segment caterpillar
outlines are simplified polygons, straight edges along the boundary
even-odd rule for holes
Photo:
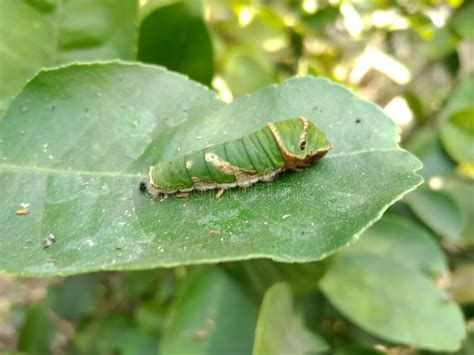
[[[196,190],[202,191],[212,189],[219,189],[218,196],[225,190],[236,186],[245,188],[259,181],[271,181],[277,174],[287,170],[300,171],[322,158],[332,147],[325,135],[310,121],[303,117],[298,117],[275,122],[270,122],[264,127],[244,137],[209,146],[186,154],[175,159],[158,164],[149,168],[147,182],[140,183],[140,190],[150,195],[156,199],[169,194],[181,194]]]

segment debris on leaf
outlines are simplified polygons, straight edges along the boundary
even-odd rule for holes
[[[55,240],[55,236],[51,233],[49,233],[44,239],[43,241],[43,245],[44,249],[45,249],[49,248],[53,243],[54,245]]]
[[[27,208],[24,208],[16,210],[16,215],[25,215],[29,214],[29,209]]]

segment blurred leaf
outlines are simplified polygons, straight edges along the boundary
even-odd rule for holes
[[[474,106],[455,113],[448,118],[442,121],[440,129],[440,135],[446,149],[455,160],[459,162],[467,162],[474,163]],[[471,94],[474,100],[474,90]]]
[[[122,0],[119,7],[115,0],[87,0],[75,1],[67,0],[63,1],[49,0],[1,0],[0,5],[0,118],[2,117],[10,101],[21,89],[28,79],[38,72],[42,68],[73,61],[84,60],[104,60],[117,58],[126,59],[133,59],[134,55],[137,0]]]
[[[195,10],[195,3],[177,3],[161,7],[149,14],[141,23],[138,50],[138,59],[143,62],[163,65],[170,69],[186,74],[191,78],[205,84],[209,85],[213,75],[213,59],[212,44],[205,24],[199,11]]]
[[[420,98],[415,92],[410,91],[404,93],[403,97],[407,103],[410,109],[413,113],[418,124],[423,125],[427,123],[429,119],[430,118],[426,115],[425,110],[423,106],[423,103]]]
[[[461,304],[474,304],[474,264],[465,264],[455,269],[451,276],[451,281],[449,287],[450,291],[453,295],[455,301]]]
[[[3,192],[4,207],[0,212],[0,223],[4,231],[0,236],[0,250],[11,250],[0,259],[0,270],[33,275],[71,274],[96,270],[138,269],[267,257],[281,262],[309,262],[324,258],[351,243],[397,199],[420,184],[422,178],[414,172],[420,168],[420,161],[397,145],[398,129],[375,105],[359,99],[346,89],[323,79],[309,77],[295,78],[236,100],[230,106],[218,101],[214,93],[183,77],[160,68],[136,64],[102,63],[70,66],[47,71],[36,77],[14,101],[5,119],[0,122],[0,188]],[[210,144],[238,138],[264,126],[268,121],[304,115],[314,122],[327,134],[334,148],[320,163],[300,174],[284,174],[272,183],[258,184],[247,191],[232,189],[216,202],[214,191],[192,193],[187,200],[171,197],[160,202],[144,197],[138,191],[139,182],[144,180],[149,166]],[[24,216],[14,216],[19,204],[29,203],[30,214]],[[46,250],[41,243],[50,232],[57,241]],[[220,234],[208,234],[217,229]]]
[[[101,288],[99,274],[89,274],[65,278],[60,284],[50,286],[48,290],[48,303],[50,308],[63,318],[72,321],[77,321],[82,317],[93,314],[97,306],[98,301],[103,291]]]
[[[462,163],[458,165],[457,170],[457,171],[461,177],[468,178],[472,180],[474,180],[474,163]]]
[[[467,245],[474,245],[474,184],[470,181],[455,177],[450,177],[452,178],[445,179],[443,185],[443,191],[447,193],[455,200],[461,211],[462,217],[462,229],[460,243]]]
[[[443,110],[441,114],[442,117],[449,117],[458,111],[462,111],[470,108],[473,106],[474,84],[474,76],[465,76],[451,94],[449,98],[446,106]],[[470,124],[469,127],[473,127]]]
[[[328,347],[327,343],[321,337],[307,329],[301,316],[295,313],[293,305],[293,299],[290,287],[286,284],[282,282],[274,285],[266,292],[260,309],[257,325],[253,350],[253,355],[284,355],[288,354],[297,355],[302,355],[310,353],[320,353],[326,351]]]
[[[331,6],[327,6],[315,12],[314,14],[304,15],[301,20],[301,23],[305,32],[307,31],[311,34],[318,36],[321,36],[322,33],[328,30],[332,24],[334,24],[336,20],[340,15],[339,8]]]
[[[135,57],[137,17],[137,0],[121,0],[118,7],[116,0],[64,0],[60,9],[59,33],[56,63],[68,63],[76,61],[91,61],[117,59],[131,60]]]
[[[249,260],[233,263],[225,263],[225,268],[238,278],[239,282],[245,284],[247,289],[253,291],[258,298],[262,297],[266,290],[275,283],[280,281],[284,281],[290,284],[295,293],[305,293],[312,289],[316,288],[318,280],[322,277],[328,266],[328,258],[318,262],[306,263],[280,263],[265,259],[258,259],[256,260]]]
[[[434,60],[438,60],[449,55],[454,52],[459,41],[459,37],[455,34],[446,26],[437,29],[434,33],[432,37],[427,41],[425,45],[426,55],[428,59]]]
[[[462,213],[459,207],[453,198],[444,192],[432,190],[424,186],[406,196],[406,200],[416,215],[428,226],[436,233],[441,236],[451,239],[456,239],[460,238],[462,227]]]
[[[366,253],[351,252],[339,254],[320,283],[321,288],[332,304],[349,319],[363,329],[382,338],[390,341],[438,351],[453,351],[459,348],[465,333],[464,320],[460,310],[431,280],[404,263],[382,256]]]
[[[271,63],[262,55],[258,51],[243,50],[241,49],[228,55],[228,58],[222,70],[222,75],[235,97],[250,93],[259,89],[276,81],[276,75],[273,71]]]
[[[147,2],[143,1],[140,3],[139,14],[139,22],[141,22],[149,15],[154,11],[161,7],[181,2],[181,0],[147,0],[145,1]],[[201,1],[197,1],[195,8],[193,4],[192,9],[196,9],[201,6]]]
[[[48,315],[48,309],[42,303],[28,310],[25,320],[19,333],[18,348],[19,351],[34,355],[35,354],[41,355],[44,354],[49,354],[51,351],[51,343],[56,330],[54,324],[50,319]]]
[[[161,333],[163,330],[165,323],[165,313],[166,309],[163,305],[158,303],[155,301],[148,302],[143,302],[139,305],[135,315],[138,325],[139,324],[140,328],[146,331]]]
[[[334,355],[371,355],[386,354],[386,352],[384,352],[377,350],[372,347],[358,345],[354,345],[346,348],[340,349],[334,352]]]
[[[135,324],[130,321],[129,317],[122,315],[118,312],[114,312],[110,317],[103,319],[97,317],[93,319],[78,330],[74,337],[74,347],[75,351],[80,354],[89,354],[93,355],[110,354],[133,355],[138,354],[142,355],[155,354],[158,352],[158,343],[156,337],[137,328]]]
[[[56,1],[33,2],[25,0],[2,0],[0,5],[0,118],[2,117],[12,97],[20,91],[27,79],[31,77],[42,67],[52,65],[55,58],[56,42],[43,39],[54,38],[56,27]]]
[[[418,33],[422,39],[427,40],[432,36],[433,32],[433,25],[431,20],[426,13],[422,12],[416,12],[410,11],[408,14],[408,18],[410,23],[411,29]]]
[[[458,355],[472,355],[474,352],[474,331],[471,325],[470,329],[468,325],[468,331],[467,336],[465,340],[462,345],[462,347],[459,351],[454,354]]]
[[[420,173],[426,178],[434,176],[442,176],[451,174],[455,167],[455,165],[445,151],[435,130],[430,128],[425,128],[415,132],[408,143],[406,148],[417,156],[423,163],[423,168]]]
[[[468,77],[462,81],[458,87],[454,91],[450,97],[447,105],[441,114],[440,123],[440,136],[444,146],[450,155],[458,162],[474,162],[474,77]]]
[[[160,354],[164,355],[171,354],[214,354],[218,355],[225,354],[250,354],[252,346],[256,321],[257,311],[255,306],[234,281],[216,267],[212,267],[187,278],[175,303],[170,308],[167,321],[167,325],[164,331],[161,345]]]
[[[171,270],[144,270],[142,271],[135,271],[122,274],[121,273],[122,279],[121,289],[117,290],[124,293],[124,297],[128,298],[145,299],[151,299],[154,295],[163,293],[165,294],[170,293],[174,293],[174,279]]]
[[[457,11],[454,15],[450,21],[449,25],[452,30],[456,32],[461,38],[466,39],[474,39],[474,28],[473,24],[474,14],[474,3],[466,1],[464,6]]]
[[[405,218],[386,215],[364,233],[360,241],[347,249],[349,253],[367,253],[387,258],[413,268],[424,272],[434,277],[446,272],[447,267],[445,258],[443,252],[435,242],[430,234],[423,228]]]

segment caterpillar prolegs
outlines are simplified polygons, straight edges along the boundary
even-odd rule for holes
[[[166,194],[182,193],[198,190],[218,189],[223,190],[235,187],[247,187],[259,181],[271,181],[277,174],[286,170],[301,171],[323,157],[332,147],[324,134],[312,122],[305,118],[301,117],[274,122],[270,122],[264,127],[244,137],[209,146],[186,154],[175,159],[149,167],[148,180],[140,185],[140,190],[147,193],[156,198]]]

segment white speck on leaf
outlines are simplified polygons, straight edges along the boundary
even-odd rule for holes
[[[43,241],[43,248],[46,249],[50,247],[55,241],[55,237],[52,233],[48,233],[50,234],[47,234]]]

